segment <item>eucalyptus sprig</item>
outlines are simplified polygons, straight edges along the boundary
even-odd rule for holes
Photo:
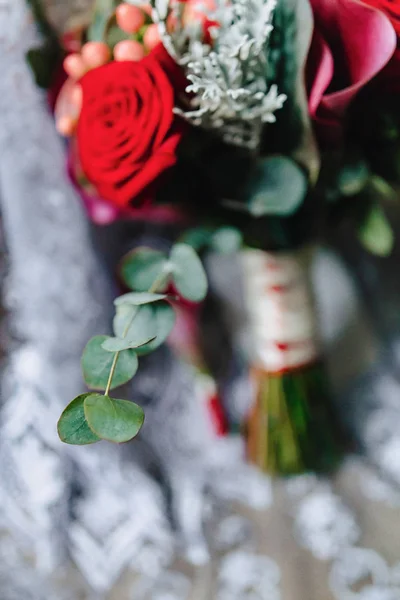
[[[119,443],[127,442],[137,436],[144,422],[144,414],[141,407],[132,402],[111,397],[109,392],[131,381],[138,371],[139,357],[154,351],[167,339],[175,323],[175,311],[171,302],[173,298],[165,292],[172,283],[180,297],[193,302],[200,302],[206,297],[208,287],[206,275],[199,257],[191,246],[182,243],[174,245],[169,255],[146,247],[138,248],[125,257],[122,263],[121,274],[125,284],[132,292],[115,299],[115,316],[113,322],[113,336],[101,335],[91,339],[83,352],[82,365],[84,379],[91,392],[80,395],[69,404],[62,414],[58,423],[58,435],[63,442],[74,445],[88,445],[104,440]]]

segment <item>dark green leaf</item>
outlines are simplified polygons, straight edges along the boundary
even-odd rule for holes
[[[220,229],[216,231],[212,237],[212,248],[217,252],[224,254],[229,254],[234,253],[239,251],[242,246],[243,242],[243,237],[240,231],[236,228],[227,226]]]
[[[108,339],[108,336],[98,336],[89,341],[84,351],[82,358],[82,368],[85,381],[89,388],[97,390],[105,390],[114,358],[114,354],[103,349],[102,345]],[[120,354],[113,379],[112,390],[126,383],[132,379],[136,373],[138,368],[138,359],[136,353],[132,350],[126,350]]]
[[[156,302],[167,299],[167,295],[163,294],[154,294],[143,292],[136,293],[135,292],[126,294],[116,299],[114,303],[117,306],[124,304],[135,306],[139,306],[148,304]]]
[[[84,412],[84,400],[92,394],[85,394],[78,397],[71,402],[63,412],[58,422],[58,434],[62,442],[73,445],[88,445],[100,441],[100,439],[90,428],[86,420]]]
[[[364,161],[359,161],[355,163],[347,165],[341,169],[340,173],[339,173],[337,185],[342,195],[347,196],[353,196],[361,192],[368,182],[369,176],[369,171],[367,166]]]
[[[50,87],[54,77],[55,70],[57,69],[62,58],[62,53],[57,53],[57,48],[50,42],[40,47],[31,49],[28,51],[26,56],[29,65],[34,75],[36,84],[43,89],[47,89]]]
[[[146,247],[142,247],[133,251],[124,258],[121,269],[121,275],[126,285],[131,289],[138,292],[148,292],[154,283],[168,267],[168,257],[163,253]],[[164,289],[168,286],[166,282]]]
[[[42,0],[27,0],[31,8],[33,17],[40,31],[43,42],[40,47],[36,47],[27,51],[27,60],[34,74],[36,83],[40,87],[47,89],[51,86],[56,72],[59,68],[64,56],[64,51],[58,37],[57,33],[47,17],[46,10]]]
[[[210,228],[203,227],[199,227],[187,231],[182,237],[181,240],[182,243],[187,244],[194,248],[197,252],[201,250],[209,245],[212,239],[213,235],[213,230]]]
[[[375,175],[370,178],[370,191],[372,195],[375,199],[379,198],[385,205],[395,202],[397,205],[398,199],[398,194],[392,186],[384,179]]]
[[[300,206],[304,200],[307,193],[308,185],[306,176],[302,170],[294,161],[284,156],[272,156],[261,160],[257,164],[257,165],[246,193],[248,207],[251,214],[255,217],[260,217],[269,215],[288,216],[294,213]]]
[[[142,409],[137,405],[129,401],[114,399],[107,396],[95,395],[89,395],[84,402],[84,410],[86,419],[92,430],[102,439],[117,443],[123,443],[131,440],[138,435],[144,421],[144,414]]]
[[[390,255],[394,244],[394,236],[393,231],[382,208],[379,204],[373,205],[359,229],[358,234],[360,241],[368,251],[375,255],[383,257]]]
[[[206,296],[208,287],[206,274],[202,264],[197,254],[191,246],[184,244],[177,244],[172,249],[170,258],[173,269],[172,277],[175,285],[179,293],[186,299],[193,302],[201,302]]]

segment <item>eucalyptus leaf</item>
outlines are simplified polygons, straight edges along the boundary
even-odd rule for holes
[[[89,388],[96,390],[105,390],[114,359],[114,354],[103,349],[102,345],[110,337],[106,336],[97,336],[90,340],[85,349],[82,358],[82,368],[85,381]],[[111,389],[114,389],[126,383],[132,379],[136,373],[138,368],[138,359],[136,353],[132,350],[126,350],[121,352],[116,366]]]
[[[174,309],[169,303],[163,301],[152,304],[143,306],[137,308],[127,305],[122,305],[118,306],[113,326],[115,335],[120,338],[124,335],[127,325],[131,321],[133,312],[137,312],[131,327],[128,331],[125,340],[138,339],[140,336],[149,335],[153,340],[144,346],[137,348],[136,352],[139,356],[147,354],[153,351],[163,344],[171,332],[174,326],[176,318]]]
[[[100,438],[111,442],[120,443],[128,442],[138,435],[143,424],[144,420],[144,414],[142,409],[137,405],[129,401],[114,399],[107,396],[97,395],[89,395],[84,402],[84,411],[86,419],[91,428]]]
[[[231,254],[239,251],[242,246],[243,242],[243,237],[240,231],[236,228],[227,226],[219,229],[213,234],[211,242],[212,249],[219,253],[224,254]]]
[[[258,161],[246,193],[247,204],[250,212],[254,217],[271,216],[288,216],[293,214],[302,204],[306,196],[308,187],[307,177],[303,171],[296,163],[286,156],[272,156]]]
[[[206,247],[211,243],[213,236],[213,231],[211,228],[203,227],[199,227],[188,230],[182,237],[181,240],[182,243],[187,244],[194,248],[197,251],[201,250]]]
[[[379,204],[374,204],[371,208],[359,229],[358,234],[359,239],[363,246],[370,252],[375,255],[383,257],[389,256],[394,246],[394,233],[382,208]]]
[[[116,4],[115,0],[96,0],[94,12],[87,34],[88,41],[105,41],[105,37],[110,19],[114,12]]]
[[[151,338],[147,338],[143,340],[139,343],[136,341],[130,341],[126,339],[122,338],[114,338],[110,337],[102,344],[102,348],[108,352],[114,353],[117,352],[121,352],[125,350],[133,349],[137,349],[145,346],[151,342],[155,340],[155,337]]]
[[[121,268],[121,275],[126,285],[131,289],[137,292],[147,292],[168,268],[168,256],[162,252],[145,247],[140,247],[128,254],[123,260]],[[166,290],[167,281],[164,287]]]
[[[153,312],[152,307],[155,305],[147,305],[136,307],[132,305],[123,304],[117,307],[116,314],[113,325],[114,333],[117,338],[122,338],[130,342],[140,341],[146,338],[149,340],[155,338],[157,333],[156,324],[153,318]]]
[[[200,259],[192,247],[185,244],[177,244],[172,249],[170,259],[173,269],[172,278],[177,289],[181,296],[190,301],[195,302],[199,302],[203,300],[207,293],[208,286],[206,274]]]
[[[343,196],[353,196],[361,192],[368,182],[369,176],[369,172],[368,167],[364,161],[361,160],[352,164],[349,164],[342,168],[338,176],[338,180],[337,182],[338,188]]]
[[[375,197],[375,198],[380,197],[381,201],[387,204],[388,203],[398,202],[398,194],[395,190],[386,180],[381,177],[375,175],[370,178],[371,192]]]
[[[156,302],[167,299],[168,296],[164,294],[154,294],[143,292],[136,293],[135,292],[126,294],[116,299],[114,303],[117,306],[128,304],[134,306],[139,306],[148,304]]]
[[[167,302],[160,302],[147,307],[142,307],[141,310],[145,308],[150,309],[152,313],[150,319],[155,325],[156,334],[155,339],[148,344],[144,346],[137,348],[136,353],[137,351],[138,356],[142,356],[154,351],[164,343],[172,331],[174,327],[176,319],[175,309]]]
[[[72,445],[87,445],[99,442],[100,438],[91,430],[86,420],[84,412],[84,401],[92,394],[83,394],[73,400],[66,408],[63,412],[58,422],[57,426],[58,434],[62,442]]]

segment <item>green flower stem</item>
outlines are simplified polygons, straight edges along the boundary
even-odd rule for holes
[[[147,292],[152,294],[157,293],[158,289],[162,288],[167,281],[170,275],[170,271],[168,269],[164,269],[156,279]],[[112,384],[113,379],[117,365],[120,354],[120,352],[116,352],[114,358],[111,368],[109,377],[106,389],[104,395],[107,396],[109,395]],[[123,334],[122,339],[126,338],[127,335],[133,323],[138,311],[138,308],[132,316],[132,317],[125,329]]]

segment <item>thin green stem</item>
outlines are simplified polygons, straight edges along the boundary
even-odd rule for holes
[[[158,289],[164,286],[170,274],[168,270],[163,270],[153,283],[147,292],[152,294],[157,292]],[[104,395],[108,396],[111,389],[113,379],[117,365],[120,354],[120,351],[115,353],[108,380],[106,389]],[[127,335],[132,325],[137,314],[138,310],[136,309],[133,314],[123,333],[122,339],[126,338]]]
[[[118,361],[120,354],[120,352],[116,352],[113,361],[111,368],[109,377],[104,395],[108,396],[112,385],[112,381],[114,376]]]

